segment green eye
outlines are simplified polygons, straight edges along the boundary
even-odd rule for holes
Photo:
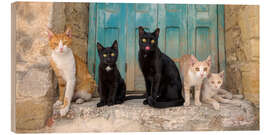
[[[113,53],[111,53],[111,56],[115,56],[115,54]]]
[[[146,43],[146,39],[144,37],[142,40],[143,43]]]
[[[107,54],[103,54],[103,57],[107,57]]]
[[[155,40],[151,40],[151,44],[154,44],[155,42]]]

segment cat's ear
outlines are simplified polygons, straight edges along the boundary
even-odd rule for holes
[[[112,45],[111,48],[115,50],[118,50],[118,44],[117,40],[115,40]]]
[[[211,55],[209,55],[206,60],[207,63],[210,67],[211,65]]]
[[[97,43],[97,48],[99,54],[104,48],[98,41]]]
[[[160,29],[159,28],[155,28],[157,29],[152,33],[156,36],[154,37],[159,37]]]
[[[192,66],[197,62],[198,62],[197,58],[195,56],[191,55],[191,62]]]
[[[67,27],[65,33],[70,39],[72,35],[71,32],[71,28],[69,27]]]
[[[219,74],[219,75],[222,79],[224,76],[224,71],[221,71]]]
[[[139,28],[139,36],[143,35],[144,33],[144,28],[141,26],[139,26],[138,30]]]
[[[48,38],[51,39],[54,35],[54,34],[48,27],[47,30]]]

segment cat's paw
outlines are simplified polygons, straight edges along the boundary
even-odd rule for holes
[[[63,102],[59,100],[58,100],[53,104],[53,108],[56,108],[63,104]]]
[[[154,101],[155,102],[152,96],[150,96],[147,98],[148,102],[147,100],[148,104],[148,105],[153,106]]]
[[[81,98],[79,98],[75,101],[76,103],[77,104],[81,104],[85,101]]]
[[[69,119],[74,119],[75,115],[75,113],[71,108],[67,114],[66,113],[66,118]]]
[[[190,104],[190,102],[186,102],[185,101],[184,106],[189,106]]]
[[[200,101],[196,101],[198,102],[195,102],[196,107],[197,106],[201,106],[201,102]]]
[[[97,102],[97,107],[101,107],[107,105],[103,102],[99,102],[98,104]]]
[[[144,105],[148,105],[148,100],[146,98],[143,102]]]
[[[220,104],[218,103],[214,103],[213,105],[215,110],[220,110]]]
[[[61,109],[60,110],[60,116],[62,117],[66,115],[69,110],[69,106],[67,106]]]
[[[122,100],[116,100],[116,104],[121,104],[125,101]]]

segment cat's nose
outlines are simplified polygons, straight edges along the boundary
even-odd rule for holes
[[[59,48],[61,53],[62,51],[63,53],[63,48]]]
[[[147,46],[146,45],[145,50],[150,50],[150,48],[151,47]]]

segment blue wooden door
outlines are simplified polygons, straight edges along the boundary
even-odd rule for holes
[[[124,4],[112,4],[108,3],[104,4],[105,3],[99,3],[101,4],[97,4],[97,8],[96,27],[96,41],[100,43],[105,47],[107,47],[111,46],[114,40],[118,41],[119,56],[118,57],[117,66],[120,72],[121,76],[125,79],[126,75],[125,71],[126,57],[126,26],[125,28],[126,22],[126,7],[128,7]],[[96,51],[95,67],[96,71],[95,77],[97,81],[98,79],[98,66],[100,62],[100,61],[97,50]]]
[[[212,56],[212,71],[217,72],[218,70],[218,47],[217,40],[218,36],[217,31],[218,33],[217,20],[217,6],[215,5],[188,5],[188,14],[189,12],[188,19],[189,24],[188,29],[188,42],[190,47],[189,48],[189,53],[195,55],[199,60],[203,60],[207,58],[209,54],[210,55]]]
[[[178,58],[185,54],[192,54],[197,56],[199,60],[205,59],[208,55],[212,56],[213,71],[218,71],[225,68],[224,49],[224,18],[223,6],[211,5],[197,5],[175,4],[108,4],[98,3],[100,4],[91,3],[89,12],[90,16],[89,31],[89,46],[88,57],[89,69],[91,73],[95,74],[95,79],[98,80],[97,72],[99,61],[96,49],[96,42],[99,42],[107,46],[112,44],[113,40],[119,40],[119,52],[118,67],[123,78],[125,78],[128,90],[135,91],[144,91],[145,89],[144,79],[138,65],[138,26],[143,26],[148,31],[154,31],[158,26],[160,29],[159,46],[162,51],[172,58]]]
[[[128,34],[127,35],[127,50],[128,54],[127,59],[127,81],[126,79],[127,85],[127,89],[132,90],[137,90],[135,91],[141,90],[145,90],[145,84],[143,76],[139,68],[138,59],[138,53],[139,49],[138,40],[138,29],[139,25],[144,27],[146,31],[152,31],[156,29],[158,20],[157,15],[157,4],[129,4],[128,7],[128,14],[129,12],[127,23]]]

